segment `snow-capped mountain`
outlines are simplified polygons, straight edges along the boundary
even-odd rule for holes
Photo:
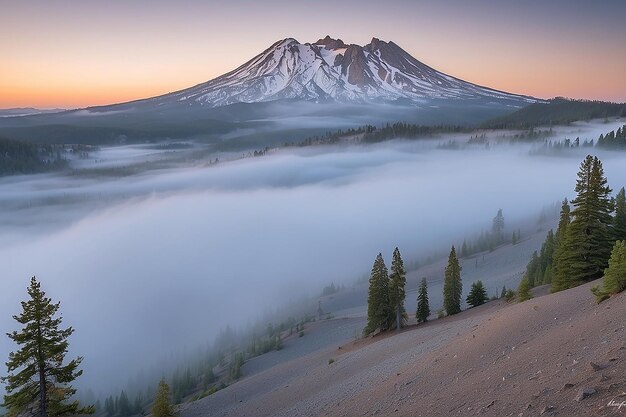
[[[519,107],[538,100],[531,97],[511,94],[476,85],[439,72],[417,60],[393,42],[387,42],[374,38],[365,46],[346,44],[341,40],[327,36],[314,43],[300,43],[291,37],[277,42],[266,50],[235,70],[207,82],[176,92],[146,100],[155,104],[177,102],[215,107],[242,102],[246,103],[263,102],[281,99],[298,99],[316,101],[332,100],[347,103],[387,102],[400,100],[416,103],[424,103],[434,100],[467,100],[478,99],[489,102],[498,102]]]

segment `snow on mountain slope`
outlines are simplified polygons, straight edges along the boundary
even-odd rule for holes
[[[147,100],[158,104],[175,101],[215,107],[242,102],[246,103],[261,102],[283,99],[297,99],[317,101],[328,100],[349,103],[387,102],[401,100],[419,104],[439,99],[448,100],[464,100],[481,99],[487,102],[502,102],[507,105],[520,106],[537,101],[531,97],[511,94],[472,84],[437,71],[414,58],[393,42],[387,42],[374,38],[366,46],[348,45],[342,41],[328,36],[312,44],[308,43],[302,44],[292,37],[279,41],[263,52],[233,71],[207,82],[184,90]]]

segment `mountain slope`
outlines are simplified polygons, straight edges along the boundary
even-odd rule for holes
[[[499,102],[518,107],[537,102],[535,98],[507,93],[472,84],[439,72],[417,60],[393,42],[385,42],[375,38],[366,46],[348,45],[342,41],[326,37],[314,43],[300,43],[292,38],[281,40],[237,69],[212,80],[193,87],[139,102],[146,104],[161,105],[175,102],[213,107],[222,106],[240,102],[249,103],[288,99],[323,101],[329,100],[344,103],[397,102],[423,104],[435,100],[481,100],[489,102]]]

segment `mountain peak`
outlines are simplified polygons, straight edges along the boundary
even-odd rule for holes
[[[322,45],[326,47],[326,49],[334,49],[338,48],[345,47],[345,46],[344,42],[340,39],[335,39],[331,38],[328,34],[323,39],[319,39],[318,41],[313,44],[316,45]]]
[[[205,83],[154,99],[158,101],[168,100],[214,107],[243,102],[248,103],[287,99],[322,101],[331,100],[346,103],[396,102],[412,103],[418,106],[442,100],[485,102],[502,102],[511,107],[537,101],[531,97],[520,96],[486,88],[443,74],[417,60],[393,42],[387,42],[374,37],[365,45],[346,44],[340,39],[327,35],[312,44],[308,43],[302,44],[292,37],[276,41],[272,46],[233,71]]]

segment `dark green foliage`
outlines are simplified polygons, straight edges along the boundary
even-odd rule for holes
[[[19,351],[9,353],[9,359],[7,363],[8,375],[1,380],[6,384],[6,394],[4,398],[4,405],[13,416],[25,411],[28,407],[35,406],[39,417],[52,417],[76,414],[94,413],[93,405],[82,409],[79,402],[72,399],[76,391],[70,384],[83,373],[78,368],[82,360],[81,356],[63,365],[68,348],[68,338],[75,330],[71,327],[61,330],[62,317],[56,317],[61,303],[55,304],[47,297],[36,278],[32,277],[28,288],[29,300],[22,303],[22,313],[12,317],[23,326],[21,330],[8,333],[9,338],[19,346]]]
[[[366,130],[362,141],[366,143],[371,143],[400,138],[407,139],[413,139],[417,138],[430,137],[443,133],[456,133],[465,131],[466,130],[458,126],[448,126],[446,125],[432,126],[417,125],[398,122],[379,128],[369,126]]]
[[[367,325],[364,331],[367,335],[379,329],[383,330],[387,329],[390,315],[389,300],[389,284],[388,271],[381,253],[379,253],[376,258],[373,265],[369,281],[368,298],[368,318]]]
[[[618,193],[615,200],[615,212],[613,224],[614,228],[614,240],[626,240],[626,200],[625,189],[622,187]]]
[[[614,103],[597,101],[573,100],[562,98],[557,98],[550,100],[548,104],[540,103],[532,104],[506,116],[496,118],[484,123],[481,127],[485,128],[506,129],[526,129],[539,126],[566,124],[580,120],[589,120],[597,118],[602,118],[614,116],[622,116],[626,114],[626,104],[622,103]]]
[[[58,153],[54,152],[50,146],[39,146],[29,143],[21,142],[8,139],[0,138],[0,175],[23,174],[37,173],[65,167],[67,163]]]
[[[623,241],[616,241],[609,260],[609,265],[607,269],[605,269],[602,287],[596,286],[592,287],[592,292],[596,295],[598,303],[610,296],[626,290],[626,241],[622,240]]]
[[[605,135],[600,135],[596,145],[599,147],[611,149],[626,149],[626,125],[625,125],[615,131],[611,131]]]
[[[527,266],[525,275],[524,276],[531,288],[537,285],[546,284],[550,283],[552,279],[552,266],[555,248],[555,237],[553,232],[551,229],[547,235],[545,240],[539,252],[535,251]]]
[[[475,307],[486,303],[488,299],[487,293],[481,280],[479,280],[473,283],[472,283],[470,291],[466,299],[467,304],[471,306],[471,307]]]
[[[427,283],[426,278],[422,278],[418,291],[417,303],[416,318],[418,323],[426,322],[430,314],[430,310],[428,296]]]
[[[554,236],[554,244],[553,261],[551,267],[551,274],[552,278],[551,283],[551,292],[556,292],[567,288],[567,266],[563,260],[566,248],[565,243],[565,239],[567,235],[567,230],[571,221],[571,214],[569,202],[566,198],[562,204],[557,231]],[[559,266],[562,266],[562,271],[559,271]]]
[[[503,286],[500,296],[500,298],[505,298],[506,294],[507,291],[505,286]]]
[[[576,186],[577,197],[573,201],[572,220],[568,227],[563,245],[564,249],[562,255],[557,261],[557,272],[559,276],[559,282],[563,284],[565,288],[570,288],[587,281],[601,277],[604,270],[607,266],[613,244],[612,216],[613,204],[610,196],[611,190],[608,186],[603,170],[601,161],[596,157],[588,155],[581,165]]]
[[[530,291],[531,286],[527,277],[524,277],[521,281],[519,285],[517,294],[518,296],[518,301],[521,302],[528,300],[532,298]]]
[[[448,261],[448,265],[445,270],[443,294],[444,309],[448,315],[456,314],[461,311],[461,296],[462,292],[461,269],[454,246],[452,246]]]
[[[156,394],[155,400],[152,407],[152,417],[174,417],[175,413],[172,406],[170,398],[170,389],[168,385],[163,378],[159,383]]]
[[[469,130],[459,126],[441,125],[435,126],[417,125],[398,122],[391,124],[387,123],[384,127],[378,127],[371,125],[365,125],[357,128],[345,129],[340,129],[334,132],[328,132],[324,135],[311,136],[297,143],[297,146],[309,146],[329,144],[336,144],[343,140],[350,139],[351,141],[358,140],[365,143],[373,143],[396,139],[411,139],[428,138],[433,137],[439,134],[464,132]],[[294,143],[285,143],[284,146],[294,146]]]
[[[405,295],[406,273],[399,249],[396,247],[393,253],[393,257],[389,279],[389,310],[390,314],[389,323],[391,327],[391,323],[395,323],[397,329],[399,329],[406,323],[407,317],[404,305]]]

